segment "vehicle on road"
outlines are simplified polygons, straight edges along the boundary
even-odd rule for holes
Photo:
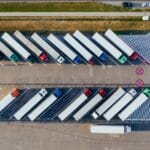
[[[73,38],[69,33],[65,35],[64,38],[68,44],[72,46],[79,54],[80,52],[80,54],[84,59],[85,57],[85,60],[89,63],[87,64],[94,65],[95,65],[95,62],[92,54],[86,49],[74,38]]]
[[[67,106],[58,116],[61,121],[63,121],[69,117],[79,106],[85,102],[92,93],[93,92],[89,89],[85,89],[85,90],[81,95],[76,98],[75,99],[72,103]]]
[[[14,88],[11,92],[10,92],[1,100],[0,101],[0,112],[5,108],[18,97],[21,95],[21,90],[19,89]]]
[[[93,133],[100,134],[98,133],[105,134],[120,134],[131,133],[131,127],[130,126],[118,125],[91,125],[90,128],[91,133]]]
[[[37,56],[38,56],[38,58],[42,61],[46,61],[48,58],[47,54],[42,52],[38,47],[33,44],[30,40],[19,31],[18,30],[14,32],[13,35],[19,40],[27,47]]]
[[[112,42],[129,57],[132,59],[130,60],[135,60],[139,57],[138,56],[137,52],[136,52],[129,46],[119,37],[118,36],[118,35],[114,33],[111,29],[108,29],[105,33],[104,35]]]
[[[107,108],[109,108],[120,98],[126,93],[125,90],[120,87],[120,88],[117,89],[109,98],[104,101],[104,103],[103,103],[97,108],[95,112],[92,113],[92,117],[95,119],[96,119],[100,116],[106,111],[109,109]]]
[[[150,89],[148,88],[147,88],[137,97],[124,109],[123,108],[123,112],[122,110],[118,115],[119,118],[123,121],[124,121],[137,109],[145,102],[149,99],[150,95]]]
[[[89,39],[79,31],[78,30],[74,32],[73,35],[77,40],[81,42],[84,46],[88,48],[88,50],[95,54],[101,61],[106,61],[108,57],[106,54],[107,53],[105,53],[97,46]]]
[[[60,64],[64,63],[65,61],[65,59],[52,47],[43,39],[36,33],[33,33],[31,37],[38,45],[42,48],[56,61]]]
[[[8,59],[12,61],[17,62],[19,61],[19,57],[11,50],[10,51],[10,47],[9,49],[1,40],[0,43],[0,52],[2,52]]]
[[[14,114],[14,117],[18,120],[19,120],[26,114],[36,105],[48,94],[48,91],[47,90],[43,88],[44,89],[42,89],[35,95],[24,105]]]
[[[80,56],[79,56],[73,51],[69,48],[61,41],[53,34],[52,33],[46,38],[54,45],[62,52],[70,59],[74,62],[74,63],[79,64],[81,63],[81,59]]]
[[[34,59],[30,53],[21,45],[9,34],[7,32],[3,32],[5,33],[0,37],[8,44],[18,53],[27,61],[32,62],[30,63],[34,63]]]
[[[109,53],[117,60],[122,64],[126,63],[127,59],[127,57],[122,54],[122,52],[115,47],[107,40],[101,35],[100,34],[96,32],[93,36],[92,38]]]

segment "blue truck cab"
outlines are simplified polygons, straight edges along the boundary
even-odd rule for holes
[[[78,56],[74,59],[74,61],[76,64],[80,64],[81,62],[81,58],[82,57]]]
[[[54,94],[57,98],[61,96],[62,94],[62,90],[60,88],[56,88],[54,91]]]
[[[108,59],[108,55],[106,53],[102,53],[99,58],[101,58],[99,59],[103,61],[103,62],[107,60]]]

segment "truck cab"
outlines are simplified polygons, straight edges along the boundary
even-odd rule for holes
[[[100,58],[100,60],[104,62],[105,61],[109,58],[108,57],[106,53],[102,53],[99,58]]]
[[[48,55],[46,53],[42,53],[39,58],[40,58],[40,60],[45,62],[46,61],[48,60]]]
[[[91,61],[88,62],[88,64],[92,65],[92,66],[96,64],[94,59],[93,58],[89,60]]]
[[[11,94],[13,97],[17,97],[21,95],[21,90],[16,88],[14,88],[11,93]]]
[[[125,64],[127,60],[128,60],[126,56],[122,56],[119,58],[119,62],[122,64]]]
[[[61,96],[62,94],[62,93],[61,89],[57,88],[54,90],[54,94],[57,98]]]
[[[85,89],[84,93],[88,98],[92,93],[91,89],[87,88],[88,89]]]
[[[105,89],[100,89],[99,92],[99,94],[103,97],[107,95],[107,93]]]
[[[138,57],[138,53],[134,52],[130,57],[131,60],[136,60]]]
[[[17,55],[13,54],[10,58],[12,61],[17,62],[19,61],[19,57]]]
[[[81,63],[81,59],[80,56],[77,56],[74,60],[74,61],[76,64],[80,64]]]

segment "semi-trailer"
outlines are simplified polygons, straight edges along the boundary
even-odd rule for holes
[[[33,33],[31,37],[32,39],[33,40],[42,48],[55,60],[60,64],[64,63],[65,61],[65,59],[52,47],[44,40],[36,33]]]
[[[18,30],[14,32],[13,35],[20,41],[28,48],[42,61],[46,61],[48,58],[47,54],[43,52],[36,46],[34,45],[36,44],[34,44],[25,36],[19,31]]]
[[[148,89],[146,89],[137,97],[124,109],[123,110],[123,111],[118,114],[118,117],[123,121],[124,121],[136,110],[145,102],[149,99],[150,95],[150,89],[146,88]]]
[[[91,133],[102,134],[120,134],[131,133],[131,127],[130,126],[118,125],[91,125],[90,128]]]
[[[81,120],[84,116],[88,113],[102,101],[103,97],[104,96],[105,96],[102,91],[104,91],[104,89],[100,89],[98,93],[89,101],[78,111],[73,115],[73,118],[77,121]]]
[[[95,63],[94,58],[93,60],[93,55],[86,49],[73,37],[68,33],[64,36],[64,38],[68,44],[74,48],[88,63],[92,65],[96,64]]]
[[[121,112],[121,108],[122,110],[128,103],[129,105],[129,101],[130,103],[136,95],[137,93],[135,89],[131,89],[123,96],[109,109],[108,108],[108,112],[107,110],[103,115],[104,118],[108,121],[110,121],[120,110]]]
[[[85,89],[84,93],[83,93],[79,96],[76,98],[75,99],[71,104],[68,104],[70,105],[66,107],[58,116],[61,121],[63,121],[69,117],[79,106],[85,102],[92,93],[90,89]]]
[[[101,35],[100,34],[96,32],[92,37],[93,39],[94,40],[101,46],[109,53],[117,60],[122,64],[123,64],[127,61],[127,57],[126,56],[122,54],[122,52],[115,47],[107,40]]]
[[[73,35],[77,40],[78,40],[87,48],[93,53],[102,61],[106,61],[107,60],[107,56],[106,53],[105,53],[97,46],[89,39],[83,34],[79,31],[78,30],[74,32]]]
[[[9,50],[11,49],[7,47],[4,43],[0,41],[0,52],[2,52],[8,59],[12,61],[17,62],[19,61],[19,57],[11,50]]]
[[[48,94],[48,91],[47,90],[43,88],[44,89],[42,89],[35,95],[24,105],[14,114],[14,117],[18,120],[19,120],[26,114],[36,105]]]
[[[70,59],[74,62],[74,63],[79,64],[81,63],[81,59],[80,56],[79,56],[73,51],[68,47],[61,41],[53,34],[52,33],[46,38],[56,47]]]
[[[116,34],[110,29],[108,29],[105,33],[104,35],[113,43],[119,48],[129,57],[133,60],[135,60],[139,57],[138,56],[137,52],[136,52],[129,46]]]
[[[106,111],[109,109],[107,108],[109,108],[120,98],[126,93],[125,90],[120,87],[121,88],[119,88],[107,99],[105,99],[107,100],[103,102],[105,103],[103,103],[97,108],[95,112],[92,113],[92,117],[95,119],[96,119],[100,116]]]
[[[27,61],[29,61],[33,63],[34,61],[34,60],[31,54],[21,45],[9,34],[7,32],[3,32],[5,33],[0,37],[8,44],[18,53]]]
[[[38,106],[28,115],[28,118],[32,121],[33,121],[49,107],[62,95],[61,89],[57,89],[59,88],[55,89],[53,93],[51,94]]]
[[[1,100],[0,101],[0,112],[4,109],[12,102],[18,97],[21,95],[21,90],[19,89],[14,88],[11,92],[10,92]]]

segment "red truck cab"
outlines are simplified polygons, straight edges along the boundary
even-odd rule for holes
[[[135,52],[130,56],[131,60],[136,60],[138,57],[138,53]]]
[[[92,93],[92,92],[88,87],[87,89],[85,89],[84,93],[88,98]]]
[[[46,53],[42,53],[39,58],[40,58],[41,61],[47,61],[48,59],[48,55]]]
[[[90,59],[92,60],[89,60],[88,64],[92,65],[92,66],[96,64],[94,60],[95,59]]]
[[[99,92],[100,95],[104,97],[105,95],[106,97],[107,93],[105,89],[100,89]]]
[[[17,97],[21,95],[21,90],[16,88],[14,88],[11,93],[11,94],[13,97]]]

